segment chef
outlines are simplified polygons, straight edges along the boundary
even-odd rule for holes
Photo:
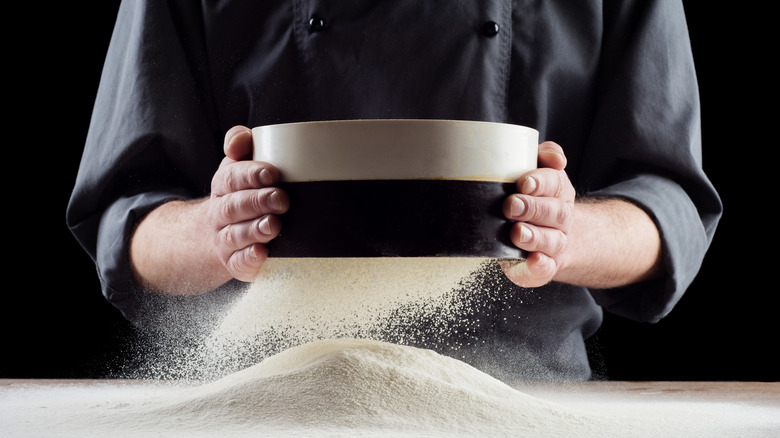
[[[530,253],[526,264],[504,263],[491,273],[508,298],[482,306],[471,334],[474,365],[511,378],[588,379],[591,373],[584,341],[598,330],[604,310],[640,321],[657,322],[671,311],[697,273],[721,214],[721,201],[702,169],[698,89],[684,13],[680,0],[592,1],[385,1],[341,2],[316,0],[211,2],[124,0],[121,4],[106,60],[80,169],[67,212],[68,226],[95,262],[105,297],[138,326],[172,327],[170,305],[182,310],[218,305],[254,278],[269,254],[265,245],[282,231],[285,211],[296,203],[277,187],[280,173],[272,165],[248,160],[252,145],[248,127],[298,121],[383,118],[481,120],[525,125],[540,131],[539,168],[517,180],[517,190],[504,201],[504,215],[512,222],[511,241]]]

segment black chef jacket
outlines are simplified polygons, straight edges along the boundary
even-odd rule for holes
[[[548,0],[425,1],[413,0],[345,1],[326,0],[122,1],[97,96],[80,169],[67,212],[68,226],[95,262],[105,296],[131,321],[145,321],[151,313],[130,272],[127,242],[135,224],[156,205],[169,200],[207,196],[212,176],[223,156],[222,141],[225,131],[236,124],[251,126],[300,121],[367,118],[422,118],[476,120],[513,123],[537,128],[541,140],[554,140],[564,148],[568,161],[567,171],[580,194],[626,198],[647,210],[661,231],[665,272],[664,278],[613,290],[593,290],[556,283],[530,290],[515,287],[509,299],[483,308],[482,328],[474,332],[476,357],[499,357],[493,364],[475,360],[480,367],[517,378],[588,378],[590,371],[583,341],[599,327],[603,309],[641,321],[658,321],[672,309],[698,271],[722,211],[719,197],[702,171],[698,90],[683,9],[680,0],[592,1]],[[187,305],[205,305],[200,299],[181,299]]]

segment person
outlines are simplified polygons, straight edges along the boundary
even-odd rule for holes
[[[511,292],[502,300],[483,306],[473,348],[477,366],[517,378],[587,379],[592,375],[585,342],[600,326],[604,310],[639,321],[655,322],[668,315],[695,277],[723,212],[719,196],[702,170],[699,94],[683,8],[679,0],[502,2],[358,2],[284,1],[202,3],[123,0],[120,6],[66,222],[95,262],[105,296],[130,320],[146,326],[158,309],[147,304],[151,296],[198,308],[235,293],[236,285],[253,280],[269,255],[266,245],[284,228],[284,212],[295,203],[278,186],[280,174],[271,164],[249,160],[252,145],[249,127],[296,121],[385,118],[452,119],[504,122],[534,127],[540,134],[539,168],[523,176],[502,208],[512,222],[511,242],[530,253],[526,264],[505,263],[493,273],[499,286]]]

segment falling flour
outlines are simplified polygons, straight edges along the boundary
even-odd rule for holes
[[[316,340],[339,338],[364,338],[414,344],[438,340],[447,336],[453,320],[457,318],[459,327],[467,323],[478,274],[490,260],[478,258],[289,258],[268,260],[261,273],[242,298],[235,303],[204,343],[203,355],[218,369],[233,371],[255,363],[259,360],[292,347]]]

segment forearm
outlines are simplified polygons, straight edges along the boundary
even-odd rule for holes
[[[160,293],[180,295],[195,295],[207,292],[228,281],[231,277],[220,262],[214,251],[208,228],[206,202],[202,200],[194,201],[172,201],[160,206],[147,215],[138,225],[132,237],[130,247],[130,257],[135,277],[141,287],[146,290]]]
[[[585,199],[576,201],[572,226],[567,239],[567,248],[554,280],[571,284],[595,288],[610,288],[623,286],[656,277],[661,271],[661,239],[656,225],[646,212],[632,203],[621,199]]]

